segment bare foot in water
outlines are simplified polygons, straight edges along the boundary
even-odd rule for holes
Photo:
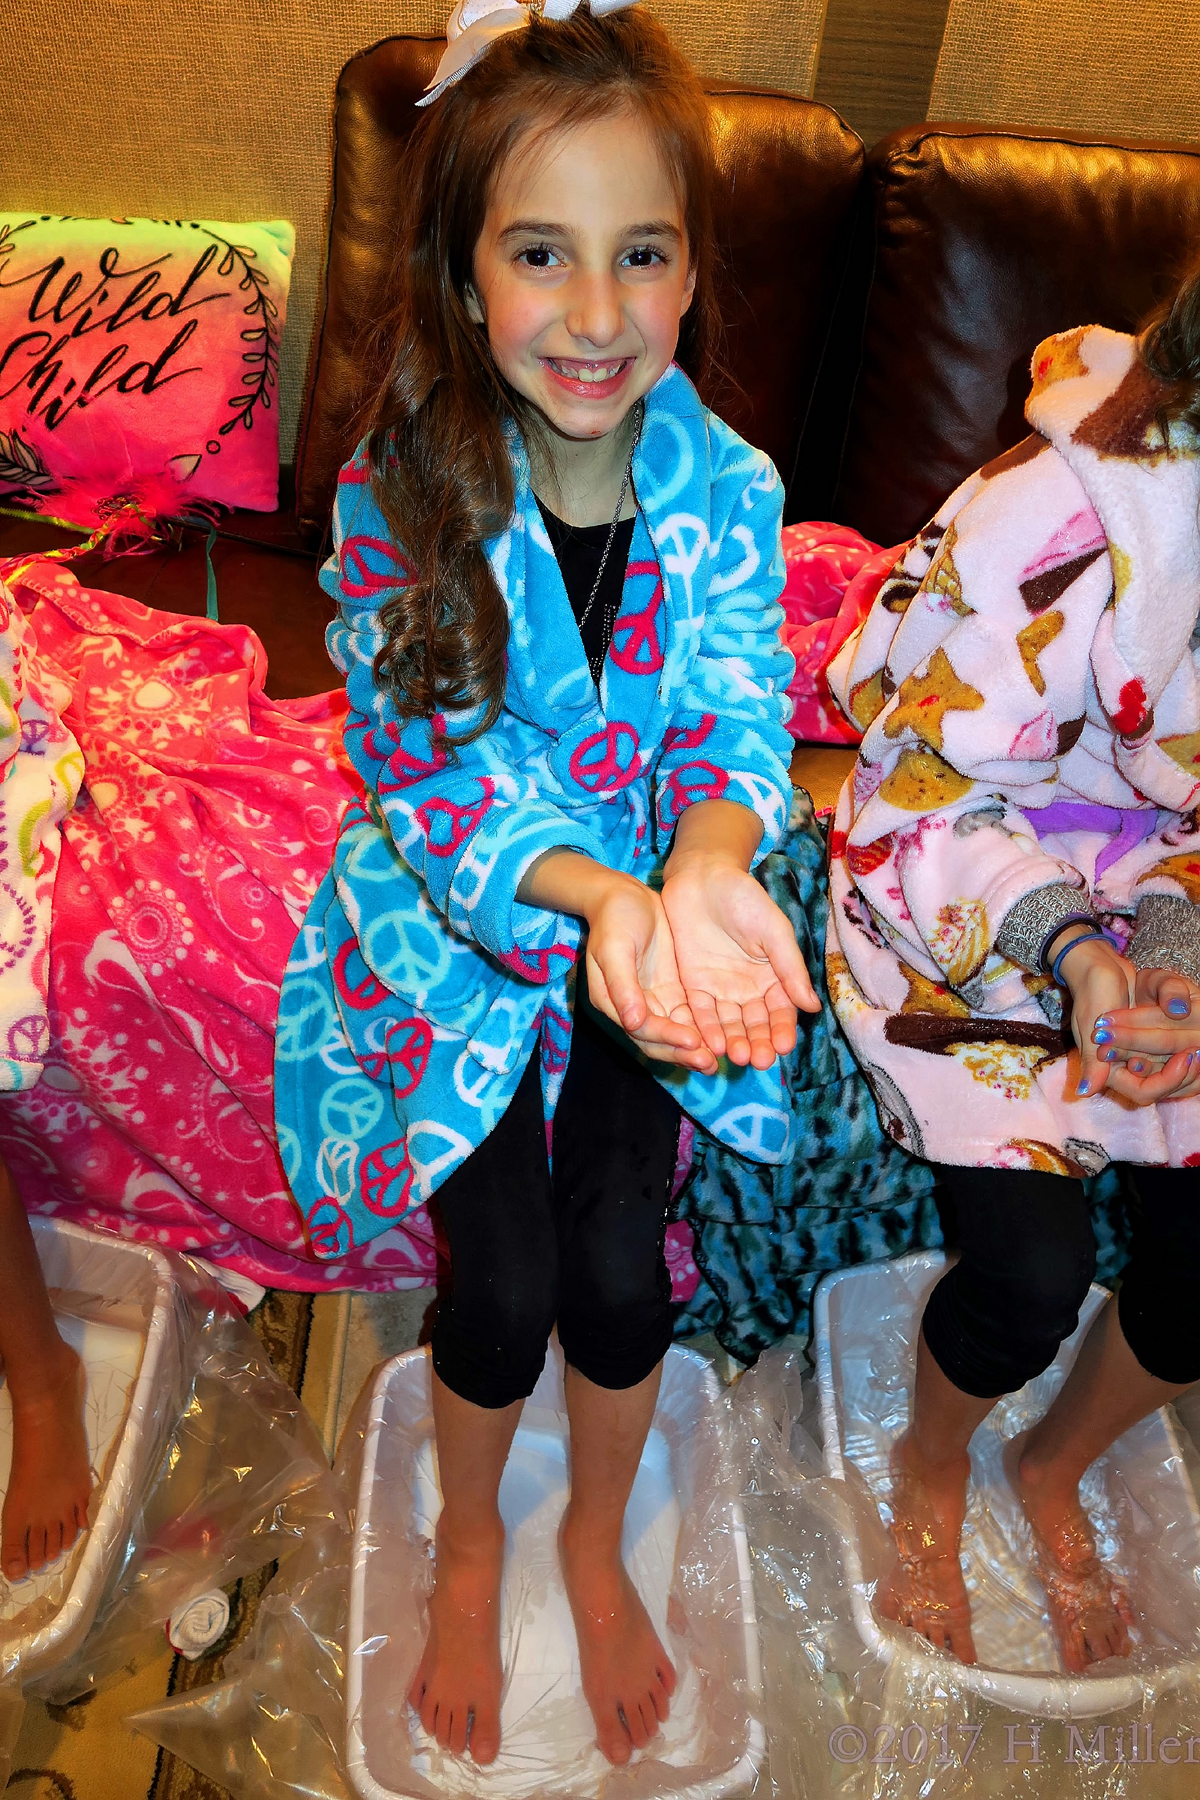
[[[481,1765],[493,1762],[499,1752],[502,1673],[500,1650],[500,1599],[505,1537],[499,1514],[492,1532],[463,1537],[446,1527],[444,1512],[436,1533],[436,1585],[429,1607],[429,1630],[424,1652],[408,1696],[426,1731],[445,1749],[460,1757],[469,1749],[474,1762]]]
[[[1099,1559],[1091,1526],[1080,1504],[1077,1484],[1061,1481],[1050,1466],[1039,1468],[1029,1459],[1021,1460],[1029,1432],[1023,1432],[1005,1444],[1004,1463],[1008,1478],[1018,1496],[1032,1531],[1034,1570],[1045,1591],[1051,1623],[1066,1669],[1080,1674],[1092,1663],[1129,1654],[1132,1615],[1127,1596]]]
[[[10,1375],[9,1386],[13,1420],[13,1456],[0,1527],[0,1572],[8,1582],[18,1582],[39,1571],[71,1547],[87,1525],[87,1510],[92,1484],[83,1418],[86,1380],[82,1364],[72,1349],[61,1341],[52,1366],[40,1366],[35,1382],[26,1376],[15,1390]]]
[[[568,1507],[560,1534],[561,1565],[577,1633],[583,1689],[595,1722],[597,1746],[614,1765],[627,1763],[634,1749],[644,1748],[658,1732],[668,1715],[670,1698],[676,1686],[675,1672],[620,1557],[619,1544],[615,1552],[598,1544],[593,1534],[578,1527]]]
[[[937,1465],[924,1464],[909,1432],[894,1444],[891,1455],[893,1535],[899,1559],[878,1594],[876,1605],[881,1615],[918,1632],[936,1648],[948,1651],[964,1663],[975,1664],[976,1653],[971,1630],[970,1605],[958,1557],[970,1464],[968,1454]]]

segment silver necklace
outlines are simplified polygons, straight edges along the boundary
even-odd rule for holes
[[[596,599],[604,572],[615,538],[631,480],[633,459],[640,438],[644,416],[644,402],[637,402],[637,416],[634,433],[624,473],[619,497],[592,589],[586,606],[578,621],[578,626],[581,632]]]

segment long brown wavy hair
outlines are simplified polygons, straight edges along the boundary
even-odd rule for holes
[[[1172,294],[1150,317],[1144,325],[1138,342],[1142,360],[1153,374],[1169,386],[1156,419],[1166,437],[1172,422],[1184,422],[1200,434],[1200,254],[1194,256]]]
[[[431,718],[448,709],[484,708],[470,729],[444,743],[466,743],[490,727],[502,708],[506,683],[507,611],[481,545],[510,524],[515,488],[504,423],[513,418],[528,431],[538,423],[493,364],[485,329],[467,316],[466,297],[494,180],[516,146],[541,135],[630,111],[645,121],[679,190],[696,282],[692,302],[682,321],[676,359],[695,377],[704,370],[715,330],[712,206],[713,164],[708,105],[694,73],[655,19],[639,5],[595,19],[584,4],[564,23],[532,17],[527,28],[500,37],[481,60],[424,112],[398,171],[403,217],[393,280],[394,305],[376,332],[373,358],[379,383],[366,418],[372,489],[409,570],[409,583],[380,609],[386,640],[375,662],[375,674],[405,718]]]

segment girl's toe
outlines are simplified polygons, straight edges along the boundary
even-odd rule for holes
[[[611,1714],[606,1716],[598,1727],[597,1742],[602,1754],[613,1764],[620,1765],[629,1762],[632,1747],[630,1735],[620,1712],[614,1708]]]
[[[623,1709],[628,1727],[630,1741],[634,1749],[644,1749],[649,1737],[639,1705],[637,1703]]]
[[[457,1705],[451,1712],[447,1734],[447,1747],[454,1756],[462,1756],[466,1750],[468,1731],[468,1715],[466,1709]]]
[[[469,1736],[469,1747],[473,1759],[479,1766],[485,1766],[495,1761],[499,1751],[501,1738],[499,1716],[495,1708],[490,1706],[476,1710],[472,1718]]]

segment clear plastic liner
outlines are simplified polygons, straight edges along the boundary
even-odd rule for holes
[[[442,1755],[415,1729],[404,1699],[423,1641],[425,1604],[433,1574],[431,1535],[438,1506],[427,1355],[408,1352],[375,1372],[343,1437],[337,1475],[355,1524],[303,1549],[266,1592],[256,1634],[231,1659],[227,1683],[136,1716],[130,1723],[227,1786],[237,1800],[291,1795],[336,1800],[445,1795],[677,1796],[700,1800],[755,1792],[763,1749],[757,1643],[747,1547],[728,1444],[729,1402],[705,1360],[675,1347],[668,1353],[660,1402],[626,1523],[625,1555],[680,1675],[667,1732],[624,1769],[612,1769],[594,1749],[594,1730],[580,1693],[572,1627],[557,1575],[556,1532],[567,1480],[561,1357],[555,1347],[522,1419],[500,1499],[510,1532],[501,1636],[506,1674],[501,1760],[489,1771]]]
[[[706,1361],[678,1348],[668,1352],[654,1421],[625,1517],[624,1558],[677,1671],[677,1688],[662,1735],[618,1772],[595,1749],[593,1722],[581,1692],[575,1634],[559,1571],[557,1531],[568,1489],[568,1451],[561,1354],[555,1345],[522,1417],[500,1489],[508,1541],[500,1624],[505,1678],[500,1757],[487,1771],[443,1753],[411,1724],[405,1694],[420,1655],[432,1569],[432,1538],[440,1501],[433,1450],[427,1355],[413,1352],[386,1365],[376,1380],[357,1504],[348,1647],[348,1766],[353,1787],[364,1799],[467,1794],[519,1800],[539,1794],[713,1796],[745,1790],[762,1752],[762,1730],[756,1714],[757,1648],[744,1530],[732,1491],[725,1442],[725,1409],[715,1376]]]
[[[87,1379],[85,1419],[96,1482],[86,1534],[52,1569],[10,1588],[0,1579],[0,1758],[4,1755],[6,1701],[20,1691],[62,1704],[159,1653],[167,1620],[197,1597],[292,1551],[337,1512],[337,1495],[314,1429],[292,1393],[271,1369],[258,1339],[213,1277],[185,1257],[89,1232],[57,1220],[35,1218],[31,1225],[61,1331],[83,1356]]]
[[[353,1533],[352,1511],[345,1498],[358,1492],[371,1394],[369,1382],[343,1429],[334,1471],[335,1507],[311,1522],[303,1540],[262,1595],[253,1630],[224,1661],[228,1679],[129,1716],[126,1723],[226,1788],[235,1800],[353,1800],[344,1776],[345,1714],[345,1656]]]
[[[795,1343],[770,1350],[726,1397],[712,1391],[699,1413],[668,1399],[655,1424],[676,1458],[683,1525],[676,1563],[668,1642],[678,1661],[713,1672],[728,1694],[709,1765],[682,1771],[654,1758],[604,1776],[600,1793],[765,1795],[769,1787],[778,1800],[969,1800],[1017,1792],[1043,1800],[1190,1800],[1200,1789],[1200,1656],[1186,1643],[1197,1573],[1184,1552],[1194,1526],[1180,1471],[1199,1461],[1171,1413],[1150,1425],[1163,1455],[1136,1468],[1120,1443],[1098,1475],[1120,1567],[1127,1571],[1142,1638],[1121,1677],[1133,1677],[1133,1703],[1081,1717],[1064,1714],[1061,1671],[1019,1668],[1015,1674],[1048,1681],[1023,1707],[986,1693],[977,1675],[911,1633],[875,1621],[893,1648],[884,1655],[862,1619],[894,1554],[871,1484],[878,1447],[862,1472],[839,1438],[840,1473],[833,1473],[824,1442],[819,1389]],[[428,1590],[430,1499],[421,1525],[421,1455],[431,1429],[418,1358],[401,1358],[372,1377],[343,1436],[336,1477],[344,1508],[319,1523],[266,1592],[255,1633],[228,1661],[230,1680],[140,1715],[131,1723],[220,1782],[239,1800],[358,1800],[363,1794],[488,1792],[467,1765],[433,1768],[409,1738],[403,1699],[421,1625],[412,1590]],[[900,1430],[906,1411],[921,1285],[873,1301],[839,1323],[839,1381],[852,1395],[876,1393],[879,1431]],[[755,1699],[752,1662],[737,1645],[750,1611],[733,1573],[742,1518],[749,1550],[762,1677],[761,1699]],[[767,1762],[730,1760],[757,1717],[766,1724]],[[584,1785],[555,1770],[525,1791],[584,1794]],[[1200,1393],[1180,1401],[1181,1414],[1200,1418]],[[1057,1375],[1021,1402],[1044,1403]],[[849,1364],[860,1352],[865,1378],[849,1377]],[[535,1438],[547,1420],[529,1417]]]
[[[753,1561],[772,1787],[781,1800],[814,1800],[827,1795],[932,1800],[1008,1793],[1090,1800],[1136,1795],[1168,1800],[1200,1792],[1200,1558],[1196,1553],[1196,1505],[1185,1471],[1196,1453],[1169,1410],[1129,1432],[1089,1474],[1083,1492],[1104,1552],[1128,1582],[1136,1619],[1134,1652],[1076,1680],[1061,1672],[1030,1577],[1020,1529],[999,1483],[986,1425],[976,1439],[966,1561],[982,1657],[1007,1660],[1009,1668],[969,1668],[872,1613],[871,1602],[895,1555],[879,1504],[885,1499],[886,1442],[906,1424],[917,1327],[924,1295],[944,1264],[931,1254],[844,1273],[817,1298],[817,1353],[825,1386],[805,1373],[796,1346],[770,1350],[734,1390],[735,1443],[744,1473],[743,1502]],[[992,1428],[1010,1434],[1047,1405],[1075,1351],[1070,1343],[1056,1368],[997,1411]],[[1089,1312],[1106,1299],[1094,1290]]]
[[[15,1682],[10,1682],[0,1679],[0,1794],[5,1790],[12,1770],[12,1758],[24,1711],[24,1701]]]

